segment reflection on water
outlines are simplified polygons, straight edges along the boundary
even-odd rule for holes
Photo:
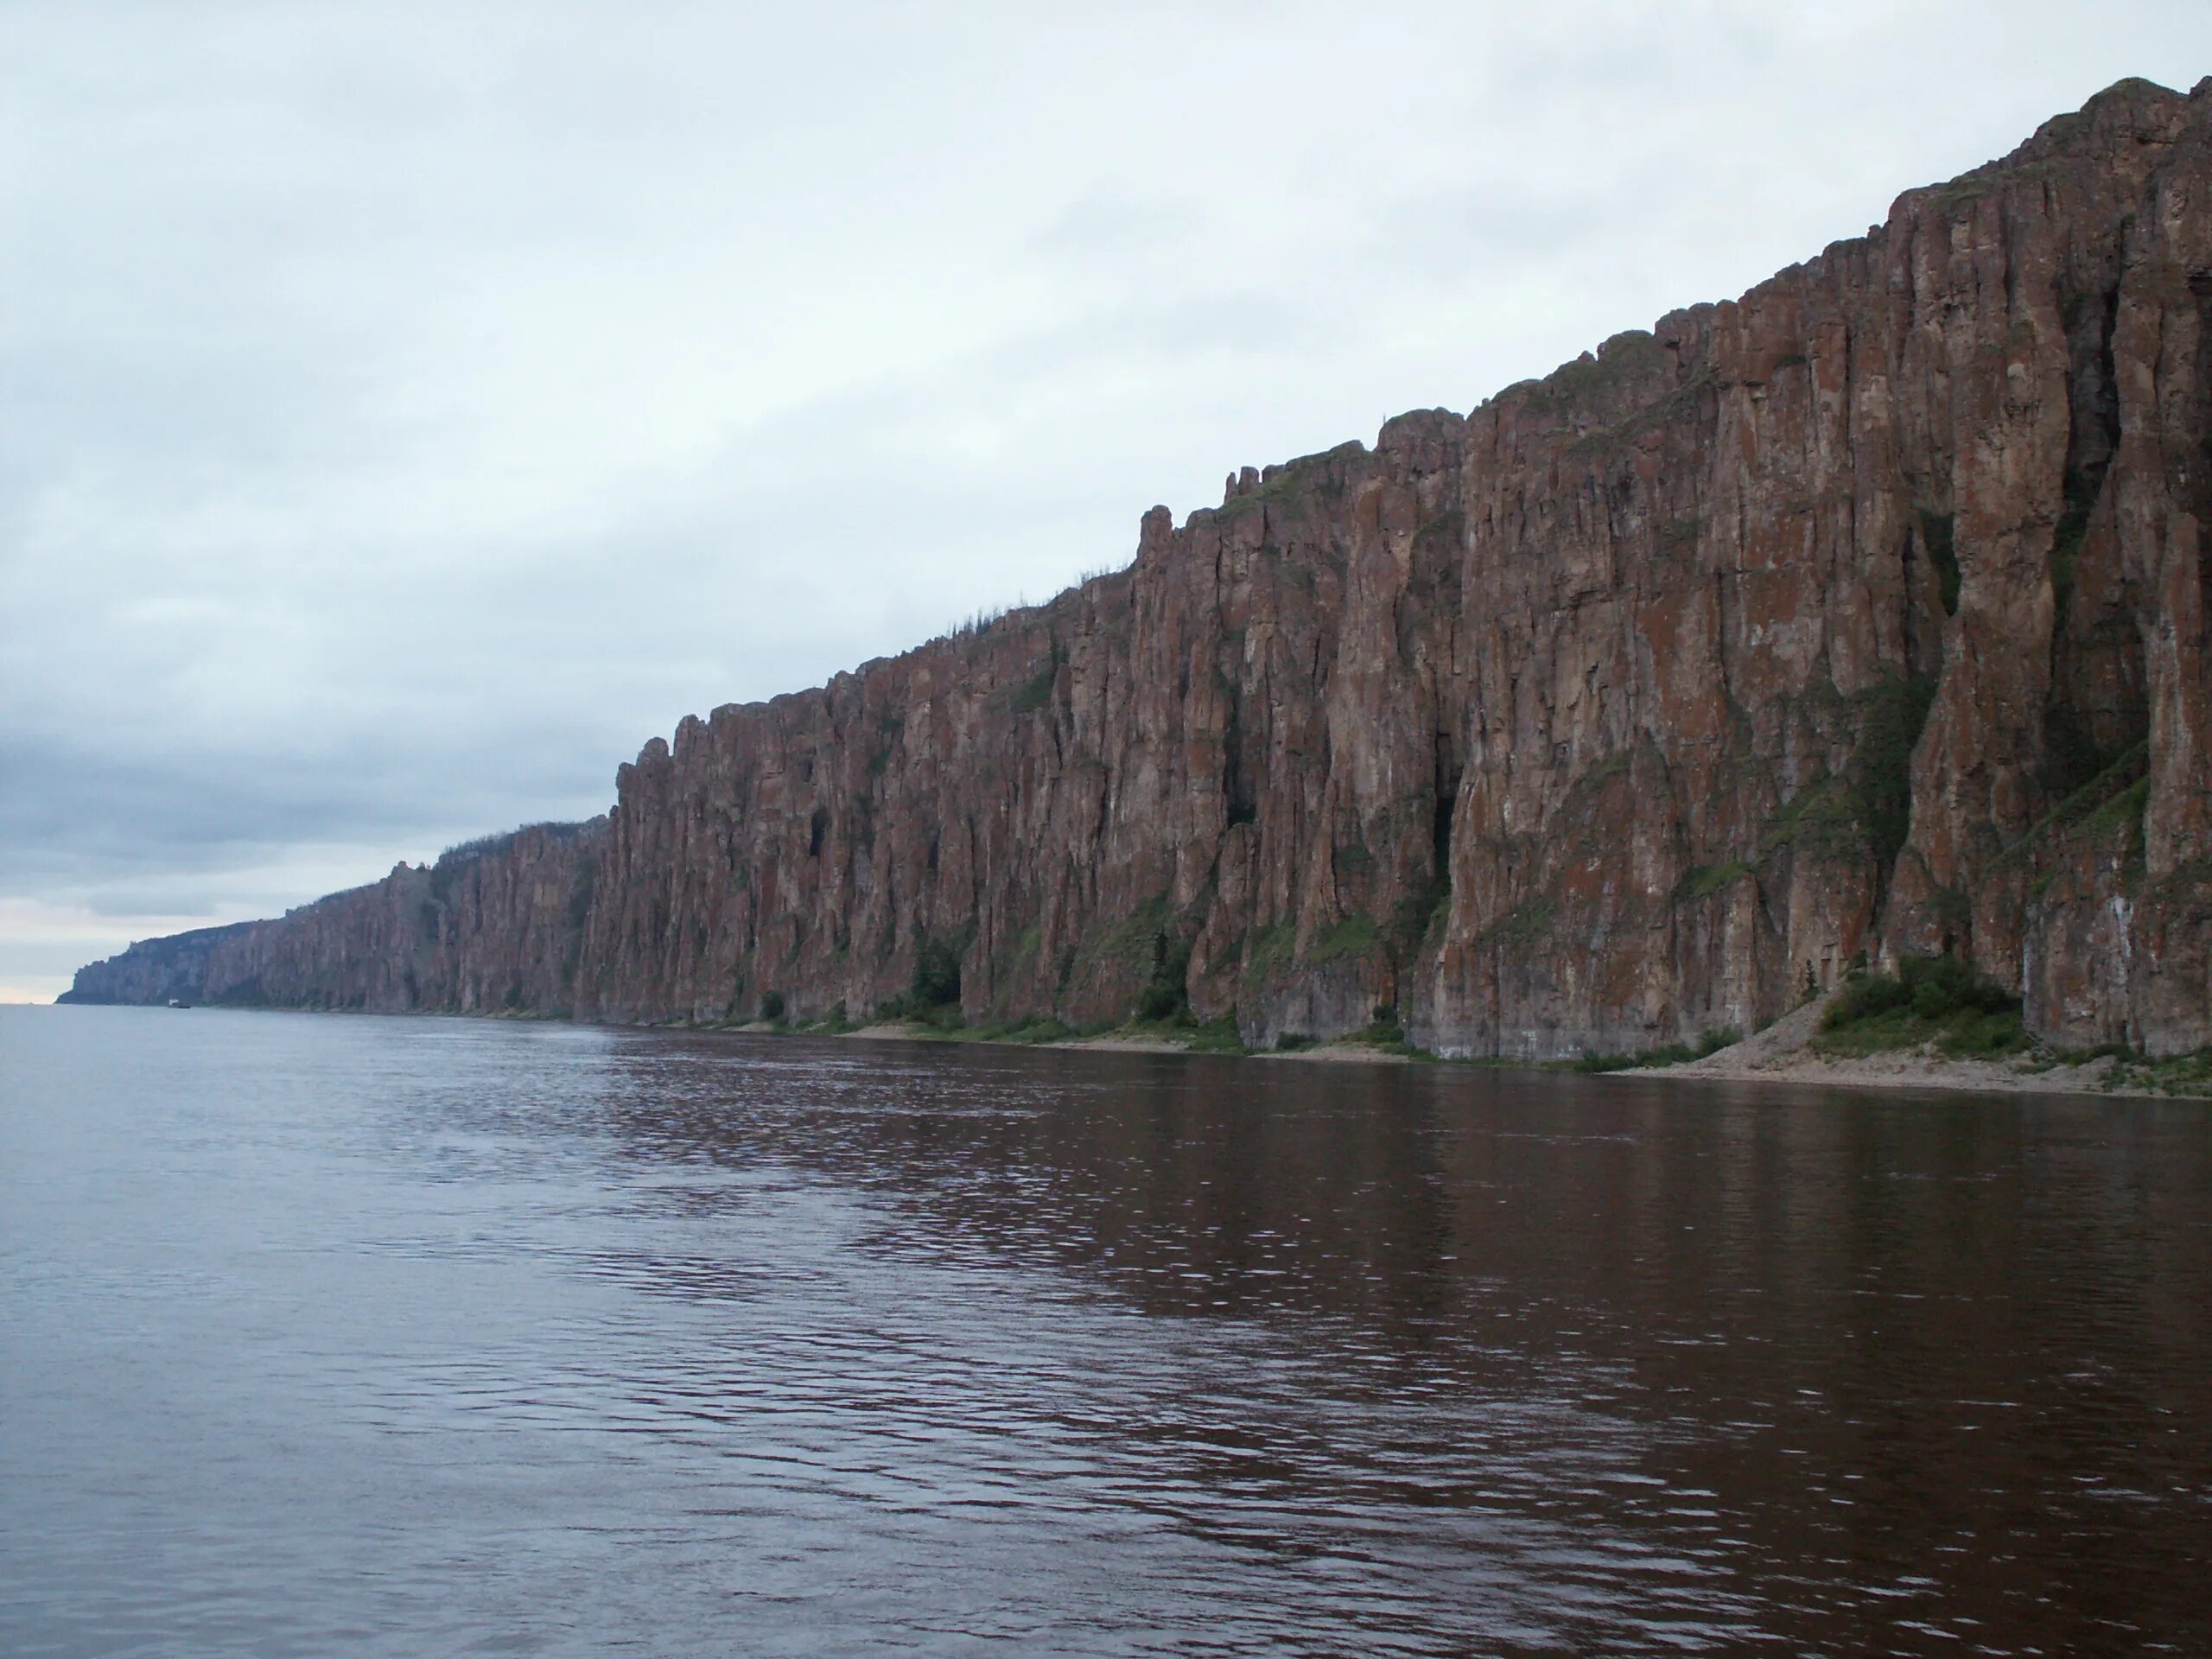
[[[2202,1106],[1702,1089],[1535,1074],[698,1037],[424,1020],[67,1008],[0,1012],[0,1641],[7,1653],[1037,1653],[2136,1652],[2211,1651],[2212,1121]]]

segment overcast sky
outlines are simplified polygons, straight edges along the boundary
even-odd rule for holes
[[[1460,408],[1682,303],[1725,297],[1882,217],[1898,191],[1983,162],[2127,73],[2184,88],[2212,69],[2212,4],[2187,3],[1722,3],[912,7],[199,4],[0,0],[0,1001],[50,997],[78,964],[146,935],[276,912],[481,831],[604,810],[616,766],[687,713],[790,690],[1131,556],[1141,512],[1213,504],[1226,471],[1327,448],[1414,406]]]

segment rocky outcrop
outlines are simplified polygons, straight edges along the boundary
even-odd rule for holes
[[[1351,1030],[1392,1006],[1416,1040],[1441,1052],[1535,1058],[1644,1047],[1773,1019],[1860,958],[1948,949],[2022,991],[2031,1025],[2056,1039],[2186,1050],[2212,1041],[2212,658],[2207,658],[2212,510],[2212,80],[2188,97],[2128,81],[1975,174],[1900,198],[1885,223],[1729,302],[1682,310],[1475,410],[1402,416],[1376,441],[1230,478],[1218,509],[1146,515],[1131,569],[803,693],[690,719],[622,770],[603,829],[527,832],[450,872],[409,868],[209,948],[200,996],[384,1007],[543,1008],[615,1020],[749,1016],[772,994],[795,1015],[863,1012],[918,989],[982,1015],[1118,1019],[1139,1005],[1234,1018],[1249,1039]],[[128,964],[142,945],[79,984],[153,983]]]

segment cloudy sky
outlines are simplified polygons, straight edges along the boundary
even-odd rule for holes
[[[1412,406],[1461,408],[1679,304],[1726,296],[1880,218],[1897,192],[1986,161],[2123,74],[2185,87],[2212,69],[2212,5],[2132,0],[1783,3],[896,7],[107,3],[0,1],[0,1001],[51,996],[77,964],[148,935],[276,911],[484,830],[603,810],[616,765],[686,713],[789,690],[1130,556],[1141,511],[1211,504],[1228,470],[1327,448]]]

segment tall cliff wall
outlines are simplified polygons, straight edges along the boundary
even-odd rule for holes
[[[1859,956],[1953,950],[2023,992],[2031,1027],[2069,1044],[2124,1039],[2164,1052],[2212,1043],[2212,79],[2188,96],[2124,82],[1975,174],[1900,198],[1885,224],[1726,303],[1691,308],[1459,416],[1435,410],[1392,420],[1376,442],[1232,477],[1219,509],[1146,515],[1130,569],[805,692],[690,719],[620,770],[610,818],[575,832],[539,831],[259,924],[207,950],[196,996],[372,1007],[542,1008],[613,1020],[747,1015],[772,991],[797,1014],[867,1010],[956,965],[968,1013],[1115,1019],[1147,995],[1235,1019],[1249,1039],[1353,1029],[1393,1003],[1416,1041],[1445,1052],[1537,1058],[1644,1046],[1772,1018]],[[145,944],[79,977],[85,997],[122,996]]]

